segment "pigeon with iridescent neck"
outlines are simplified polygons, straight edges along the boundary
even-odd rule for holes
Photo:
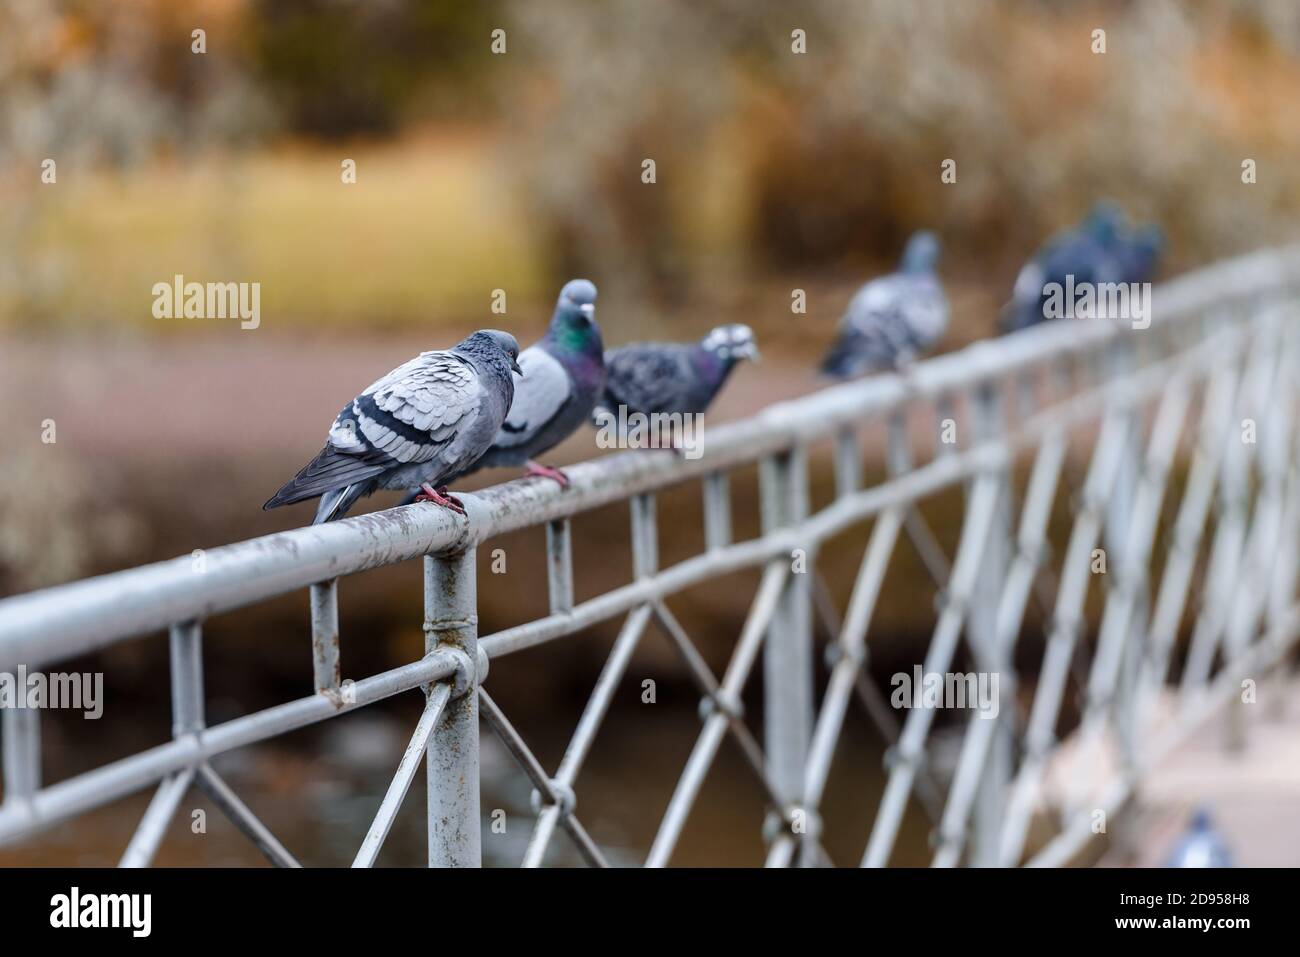
[[[537,463],[536,458],[568,437],[589,418],[605,385],[604,347],[595,316],[596,286],[586,279],[574,279],[562,288],[548,329],[543,339],[523,352],[518,360],[524,374],[516,386],[514,403],[491,447],[475,465],[474,469],[524,465],[529,475],[547,476],[566,488],[569,480],[562,470]]]

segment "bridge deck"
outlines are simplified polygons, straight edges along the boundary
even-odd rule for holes
[[[1211,720],[1156,767],[1141,787],[1145,808],[1137,834],[1137,866],[1160,866],[1184,830],[1193,807],[1206,806],[1232,849],[1236,866],[1300,866],[1300,708],[1294,705],[1300,681],[1261,683],[1258,704],[1239,707],[1246,731],[1240,747],[1232,747],[1232,724],[1223,714]]]

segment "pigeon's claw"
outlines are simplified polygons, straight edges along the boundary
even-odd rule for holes
[[[436,489],[424,482],[421,486],[422,493],[416,496],[415,502],[427,501],[450,509],[462,515],[467,515],[462,501],[449,493],[445,485]]]
[[[526,476],[538,476],[548,478],[557,482],[562,489],[569,487],[570,481],[565,472],[558,468],[548,466],[529,460],[526,466]]]

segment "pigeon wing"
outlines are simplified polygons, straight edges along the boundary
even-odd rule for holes
[[[924,351],[935,345],[946,331],[948,323],[948,303],[940,282],[932,276],[905,276],[906,288],[901,291],[902,298],[900,306],[904,320],[917,350]]]
[[[467,359],[450,352],[425,352],[369,386],[353,403],[358,436],[364,445],[387,453],[398,464],[416,464],[430,461],[450,443],[460,429],[476,414],[483,399],[482,386],[476,371]]]
[[[427,352],[407,362],[372,384],[341,411],[332,424],[324,449],[264,505],[264,509],[294,503],[357,482],[368,480],[400,466],[429,462],[455,438],[458,428],[477,411],[483,394],[476,372],[467,361],[446,352]]]
[[[648,414],[657,411],[673,411],[685,403],[691,373],[686,348],[678,346],[642,345],[619,348],[606,353],[606,404],[612,412],[621,404],[630,410]]]
[[[846,370],[858,365],[865,371],[891,367],[903,356],[910,356],[926,350],[938,340],[947,326],[947,304],[940,285],[933,277],[894,274],[873,280],[863,286],[850,302],[842,323],[838,340],[825,361],[824,368]]]

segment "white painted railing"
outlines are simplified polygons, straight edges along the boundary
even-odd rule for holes
[[[173,740],[66,780],[41,786],[39,711],[3,709],[1,841],[11,841],[154,784],[158,788],[122,863],[147,864],[187,788],[196,784],[278,865],[295,860],[210,767],[213,757],[411,690],[425,695],[425,709],[355,863],[372,865],[426,754],[430,865],[480,864],[479,717],[498,734],[538,790],[540,811],[523,863],[541,865],[555,831],[562,828],[592,865],[606,860],[577,816],[574,785],[639,640],[652,623],[670,639],[704,698],[703,725],[645,862],[667,864],[724,739],[738,745],[769,804],[768,864],[826,863],[818,814],[846,711],[857,698],[890,740],[888,778],[861,861],[887,864],[908,802],[916,797],[935,822],[935,864],[1065,864],[1089,841],[1095,811],[1124,814],[1145,768],[1234,696],[1243,677],[1259,678],[1280,661],[1300,632],[1295,580],[1300,566],[1300,443],[1296,443],[1300,251],[1263,251],[1187,275],[1156,289],[1151,328],[1135,330],[1110,321],[1061,320],[921,363],[906,380],[886,375],[769,407],[748,420],[711,429],[704,457],[629,452],[572,467],[566,492],[543,480],[513,482],[463,496],[469,517],[414,505],[209,550],[199,571],[189,556],[0,601],[0,671],[34,670],[150,632],[171,632]],[[927,762],[934,708],[890,709],[863,669],[872,618],[901,539],[917,548],[941,595],[923,672],[949,674],[963,639],[981,673],[999,675],[1002,707],[995,719],[969,717],[956,764],[946,773]],[[316,694],[213,726],[205,724],[200,630],[205,619],[297,589],[310,590]],[[558,769],[544,768],[483,685],[490,665],[509,668],[509,655],[621,616],[623,626]],[[342,682],[336,583],[343,575],[419,557],[425,566],[426,657],[380,674]],[[477,634],[474,549],[497,535],[544,525],[551,613],[483,638]],[[757,589],[725,673],[714,676],[668,605],[674,594],[746,568],[758,573]],[[623,499],[631,508],[634,573],[626,584],[575,605],[569,517]],[[706,542],[704,552],[663,569],[658,560],[655,500],[702,483]],[[817,570],[818,549],[829,537],[869,528],[853,592],[841,617]],[[728,472],[760,464],[763,534],[733,542]],[[950,563],[916,506],[947,489],[964,488],[966,505],[957,549]],[[812,511],[808,488],[810,456],[831,456],[838,490],[832,503]],[[884,431],[889,477],[863,489],[864,437]],[[762,655],[763,728],[751,728],[741,697]],[[1042,847],[1027,847],[1030,821],[1043,810],[1055,815],[1056,836]],[[1067,539],[1053,542],[1052,505],[1072,492],[1075,507]],[[830,676],[819,693],[813,643],[817,626],[828,635]],[[1043,662],[1033,683],[1015,676],[1017,641]],[[912,462],[917,416],[932,424],[933,448]],[[1077,720],[1061,718],[1072,678],[1082,699]],[[1105,594],[1099,623],[1084,614],[1089,591]],[[1063,769],[1069,784],[1048,797],[1043,777]],[[1024,613],[1039,602],[1048,627],[1035,633]],[[1071,722],[1069,763],[1056,737]],[[1152,706],[1173,693],[1174,709]]]

